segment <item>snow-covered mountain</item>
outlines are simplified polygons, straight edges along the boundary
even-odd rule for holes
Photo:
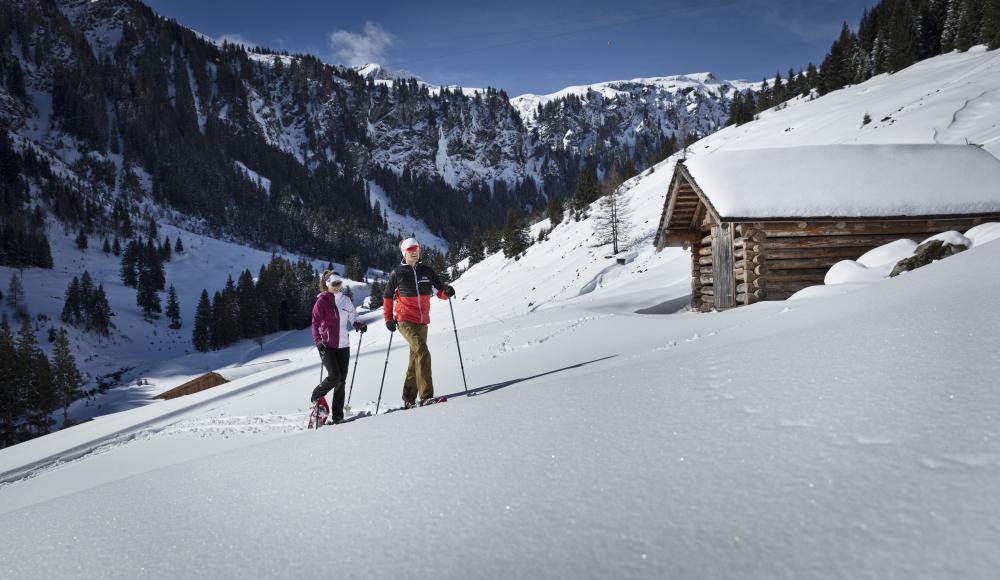
[[[293,335],[258,358],[291,362],[207,391],[106,417],[0,451],[0,543],[21,547],[0,552],[0,568],[13,576],[279,577],[324,572],[382,578],[550,577],[807,578],[989,578],[999,569],[1000,443],[996,422],[1000,314],[988,305],[1000,299],[1000,243],[981,237],[970,250],[900,276],[717,313],[688,312],[690,256],[675,247],[656,254],[652,244],[674,158],[627,182],[635,260],[620,266],[593,242],[591,219],[563,222],[516,261],[492,254],[456,280],[455,331],[446,305],[434,302],[430,338],[437,393],[453,395],[448,403],[408,412],[362,416],[357,412],[398,402],[406,351],[372,315],[359,352],[351,423],[304,432],[308,394],[319,375],[319,362],[307,333]],[[691,146],[689,156],[722,150],[830,143],[977,143],[1000,155],[1000,51],[943,55],[814,100],[799,100],[742,126],[726,128]],[[150,372],[164,387],[206,355],[191,355]],[[252,361],[244,344],[209,356]],[[465,397],[455,339],[460,340],[471,397]],[[432,538],[430,545],[413,548],[414,538]]]
[[[16,0],[4,4],[3,33],[10,41],[0,45],[4,82],[0,84],[0,118],[21,151],[33,148],[72,188],[84,183],[81,194],[108,200],[123,197],[122,182],[139,182],[129,196],[152,201],[200,221],[214,234],[236,236],[261,247],[279,243],[294,250],[363,253],[371,262],[388,259],[372,252],[366,231],[387,230],[364,185],[374,181],[387,196],[378,209],[419,220],[434,234],[452,242],[466,238],[476,226],[484,229],[501,224],[510,206],[540,209],[548,196],[572,193],[582,162],[593,162],[601,172],[628,162],[639,170],[663,158],[664,143],[685,125],[690,133],[705,135],[725,124],[732,85],[706,74],[611,83],[567,90],[544,98],[527,96],[511,100],[502,90],[438,87],[374,64],[354,68],[329,65],[310,55],[288,55],[209,39],[130,0]],[[324,222],[339,221],[347,240],[324,234]],[[204,191],[217,192],[207,201]]]
[[[548,95],[527,94],[512,99],[527,128],[537,132],[540,139],[546,142],[561,142],[563,147],[585,152],[602,144],[631,149],[643,144],[650,147],[649,135],[678,135],[683,129],[692,141],[695,135],[705,136],[722,128],[728,119],[728,103],[735,91],[758,91],[761,84],[720,80],[710,73],[694,74],[615,81],[570,87]]]

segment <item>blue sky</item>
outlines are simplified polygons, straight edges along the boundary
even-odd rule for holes
[[[803,68],[811,61],[818,65],[845,21],[854,28],[866,6],[874,5],[874,0],[744,0],[580,2],[464,1],[416,2],[285,0],[278,2],[223,0],[148,0],[148,4],[162,14],[210,36],[266,46],[275,49],[311,53],[330,63],[347,64],[375,61],[395,69],[405,69],[431,83],[500,88],[515,96],[526,93],[549,93],[568,86],[613,80],[711,71],[721,78],[759,80],[780,70],[783,76],[789,67]]]

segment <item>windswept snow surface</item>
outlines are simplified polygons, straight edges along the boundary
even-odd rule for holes
[[[439,303],[431,338],[438,392],[456,394],[446,405],[361,419],[315,432],[304,431],[305,401],[318,369],[313,351],[303,348],[297,361],[209,391],[101,419],[0,452],[5,474],[53,436],[68,445],[107,421],[134,429],[81,457],[36,468],[31,477],[0,487],[0,542],[24,547],[0,553],[0,567],[11,577],[290,577],[314,572],[317,553],[328,556],[342,575],[372,577],[678,577],[837,578],[989,577],[1000,565],[1000,453],[997,310],[974,307],[1000,300],[1000,280],[978,274],[1000,268],[1000,247],[994,243],[848,295],[794,304],[767,303],[722,314],[630,315],[618,302],[634,302],[621,292],[495,322],[478,316],[473,290],[456,304],[467,371],[477,397],[463,398],[453,338]],[[354,405],[376,398],[387,332],[373,324],[361,357]],[[393,350],[386,400],[398,397],[405,351]]]
[[[901,276],[837,295],[767,303],[707,315],[688,312],[690,257],[678,248],[655,253],[650,247],[672,168],[673,159],[627,184],[636,260],[616,266],[607,247],[593,247],[591,220],[563,222],[517,261],[492,254],[456,281],[455,317],[471,394],[465,397],[448,307],[435,299],[429,339],[437,393],[453,395],[447,404],[378,416],[358,415],[374,408],[387,353],[390,361],[381,405],[398,405],[407,348],[370,314],[353,387],[350,423],[305,432],[307,397],[319,377],[319,362],[307,333],[289,334],[268,356],[290,362],[204,392],[101,418],[0,452],[0,546],[4,577],[199,578],[298,577],[318,572],[349,577],[458,579],[471,577],[650,578],[993,578],[1000,567],[1000,359],[1000,311],[988,306],[1000,300],[1000,244],[978,242],[997,233],[984,226],[971,249]],[[738,128],[728,128],[694,145],[691,151],[856,142],[934,142],[961,108],[970,137],[997,153],[996,108],[962,106],[966,99],[1000,90],[1000,53],[949,54],[810,102],[801,101]],[[874,106],[907,110],[896,122],[860,128],[861,115]]]

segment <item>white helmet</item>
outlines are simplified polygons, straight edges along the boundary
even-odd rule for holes
[[[401,242],[399,246],[402,253],[404,254],[410,249],[415,247],[419,248],[420,245],[416,238],[410,237]]]

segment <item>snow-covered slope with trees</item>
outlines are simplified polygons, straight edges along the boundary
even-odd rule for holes
[[[333,574],[421,578],[512,577],[989,578],[999,569],[1000,441],[996,419],[1000,314],[985,306],[1000,299],[1000,245],[993,241],[898,277],[854,288],[852,292],[703,314],[688,312],[689,258],[678,248],[655,253],[650,245],[673,164],[672,159],[626,183],[636,259],[620,267],[592,242],[592,218],[563,222],[516,260],[492,254],[456,280],[455,314],[472,398],[465,398],[448,307],[435,300],[430,337],[437,393],[453,395],[448,404],[365,418],[313,432],[303,431],[308,394],[318,378],[319,362],[307,332],[291,336],[275,353],[291,362],[204,392],[106,417],[0,451],[0,543],[24,547],[0,552],[0,567],[12,576],[193,577],[300,576],[322,569]],[[977,107],[1000,92],[1000,52],[973,51],[934,58],[890,76],[764,114],[760,120],[721,131],[693,146],[691,156],[726,149],[837,143],[962,143],[966,132],[995,154],[999,133],[992,107]],[[351,413],[374,408],[390,338],[375,312],[361,347]],[[398,403],[406,346],[392,342],[382,405]],[[897,121],[862,127],[861,116],[876,106]]]

